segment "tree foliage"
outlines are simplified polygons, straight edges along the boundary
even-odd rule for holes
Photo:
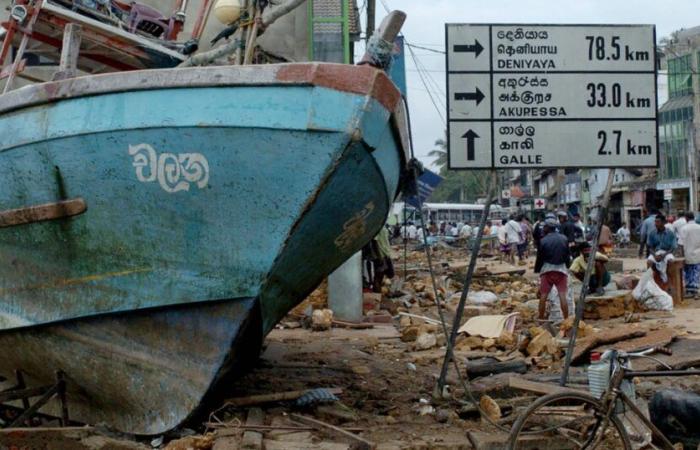
[[[439,139],[435,141],[435,148],[428,153],[429,157],[437,158],[433,164],[439,169],[438,172],[443,179],[442,183],[438,186],[429,198],[430,202],[474,203],[480,198],[486,197],[488,186],[488,172],[484,171],[466,170],[448,170],[447,149],[447,144],[446,139]]]

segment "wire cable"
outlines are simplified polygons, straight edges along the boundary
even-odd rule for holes
[[[431,87],[429,87],[424,75],[420,69],[420,66],[416,62],[416,58],[410,46],[408,46],[409,52],[415,64],[418,69],[418,74],[421,81],[424,86],[428,92],[429,98],[440,118],[443,125],[446,126],[446,120],[441,109],[438,104],[433,95]]]
[[[486,419],[489,423],[498,429],[505,432],[510,432],[509,429],[497,423],[493,420],[484,412],[479,403],[474,396],[469,383],[463,377],[458,363],[454,356],[454,350],[452,345],[443,310],[443,300],[441,292],[438,289],[432,262],[432,258],[427,239],[427,230],[423,213],[423,204],[420,195],[416,195],[420,217],[421,227],[423,231],[423,242],[434,295],[442,330],[446,340],[447,352],[457,374],[458,380],[469,399],[479,412],[481,416]],[[403,101],[406,109],[406,120],[408,124],[409,142],[409,148],[412,161],[414,158],[414,151],[412,135],[410,112],[406,97],[402,96]],[[484,227],[482,227],[477,234],[477,238],[475,245],[480,245]],[[406,241],[404,238],[404,252],[406,251]],[[404,218],[405,216],[405,209],[406,199],[404,199]],[[406,257],[404,253],[404,263],[406,262]],[[486,207],[483,214],[486,214]],[[442,392],[440,392],[440,397],[442,397]],[[490,189],[495,188],[491,185]],[[403,273],[405,278],[406,272]]]
[[[422,46],[419,45],[406,43],[406,45],[410,46],[411,47],[439,54],[443,54],[443,56],[446,52],[443,50],[438,50]]]

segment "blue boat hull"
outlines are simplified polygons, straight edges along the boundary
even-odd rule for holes
[[[106,423],[120,430],[140,434],[158,434],[173,428],[197,414],[237,374],[237,363],[257,356],[264,335],[327,275],[374,236],[384,221],[397,190],[405,156],[385,98],[307,82],[256,86],[219,83],[219,85],[135,90],[76,97],[14,109],[0,117],[0,173],[9,175],[0,190],[0,210],[81,198],[87,206],[86,213],[0,229],[0,374],[7,376],[20,367],[32,383],[48,383],[56,369],[65,371],[69,379],[69,407],[72,418],[89,423]]]

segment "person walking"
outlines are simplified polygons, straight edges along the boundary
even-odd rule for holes
[[[685,257],[684,268],[684,278],[686,295],[690,297],[697,295],[700,287],[700,223],[698,223],[700,217],[696,218],[691,212],[687,214],[693,216],[691,221],[686,215],[687,223],[679,232],[684,244],[684,253]]]
[[[688,224],[694,222],[694,213],[690,212],[685,212],[682,217],[673,222],[672,227],[673,232],[676,236],[678,248],[678,252],[679,256],[684,256],[684,241],[683,236],[681,232],[684,227]]]
[[[508,246],[508,263],[515,265],[515,256],[517,249],[517,247],[521,240],[521,231],[520,223],[515,220],[514,216],[511,216],[505,226],[506,234],[506,242]]]
[[[626,223],[623,222],[618,230],[617,229],[616,235],[618,239],[621,248],[625,248],[629,246],[630,242],[630,238],[631,234],[629,228],[627,228]]]
[[[577,256],[577,241],[580,241],[584,236],[580,228],[572,221],[568,219],[567,213],[563,211],[559,211],[557,214],[559,221],[559,232],[566,237],[569,244],[570,253],[574,256]]]
[[[552,218],[546,220],[543,228],[544,236],[540,242],[535,264],[535,273],[540,273],[540,282],[538,312],[538,318],[545,321],[547,300],[552,288],[556,286],[561,307],[563,318],[567,318],[569,313],[567,299],[568,267],[570,256],[568,240],[564,235],[557,232],[557,221]]]
[[[602,252],[607,255],[611,255],[613,250],[614,245],[613,236],[611,231],[608,225],[603,221],[600,232],[599,241],[598,241]]]

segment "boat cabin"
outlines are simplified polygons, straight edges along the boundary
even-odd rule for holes
[[[234,37],[225,34],[229,25],[219,22],[215,13],[219,2],[245,4],[245,0],[177,0],[169,1],[143,0],[136,2],[123,0],[0,0],[0,60],[4,69],[0,73],[0,87],[6,92],[7,79],[11,80],[11,88],[83,73],[90,74],[143,69],[176,67],[198,50],[203,51],[225,44]],[[313,60],[346,63],[352,63],[353,43],[359,39],[359,15],[356,0],[286,0],[302,4],[267,28],[256,42],[255,63],[291,62]],[[72,41],[78,55],[62,55],[76,58],[75,74],[60,67],[62,51]],[[270,2],[266,9],[273,9],[286,2]],[[253,19],[238,18],[238,25],[243,20]]]

